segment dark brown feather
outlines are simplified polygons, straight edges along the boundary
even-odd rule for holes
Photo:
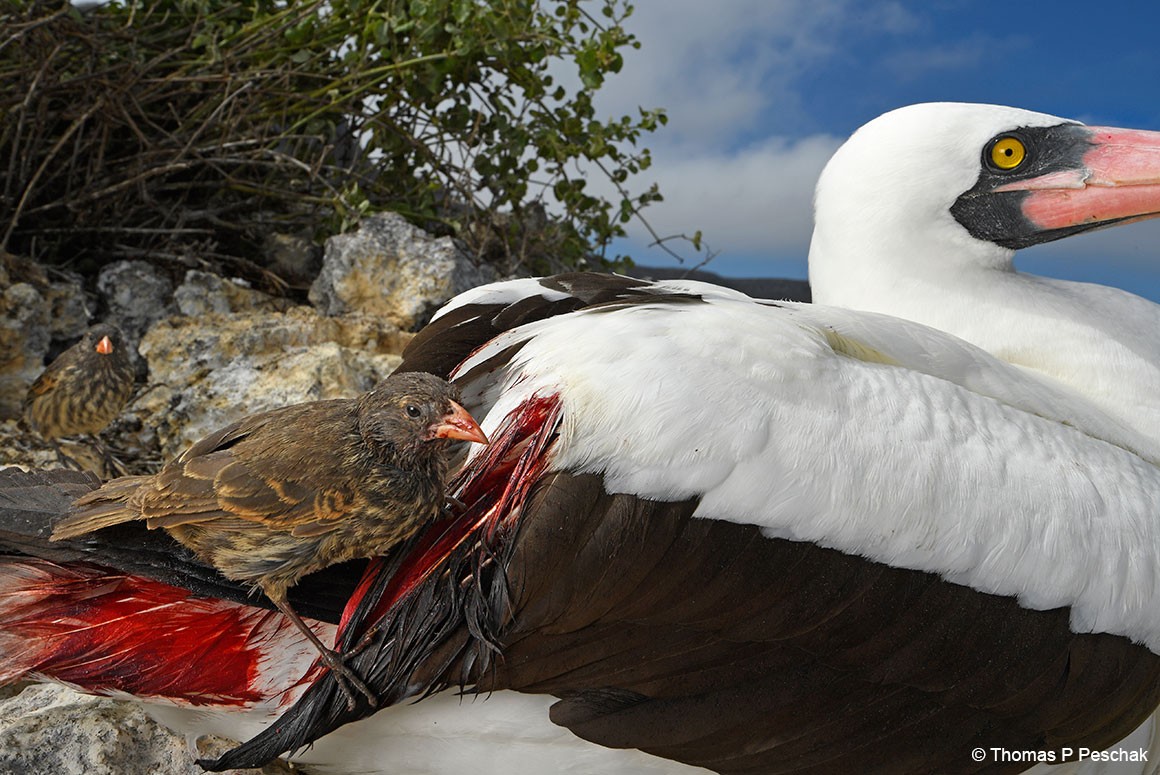
[[[810,544],[765,538],[752,526],[690,518],[691,504],[662,504],[604,492],[598,476],[548,476],[524,510],[533,514],[561,514],[561,519],[522,521],[508,568],[513,604],[501,642],[504,658],[479,677],[479,691],[511,688],[557,695],[552,719],[600,745],[636,748],[722,772],[973,772],[982,768],[969,757],[972,746],[1040,750],[1112,744],[1134,728],[1160,702],[1160,657],[1120,636],[1072,633],[1067,610],[1027,611],[1013,601],[949,583],[934,575],[888,567]]]
[[[457,393],[450,385],[428,374],[397,375],[358,399],[322,401],[292,406],[247,417],[200,440],[153,477],[122,478],[78,499],[74,513],[56,525],[54,539],[67,539],[125,521],[145,520],[150,528],[162,528],[232,579],[260,586],[274,600],[303,576],[332,564],[383,553],[441,514],[448,463],[445,440],[428,438],[431,427],[450,413]],[[407,406],[422,408],[421,417],[409,417]]]
[[[550,299],[545,296],[530,296],[505,304],[465,304],[444,314],[419,331],[404,350],[399,372],[422,371],[448,377],[454,368],[470,353],[499,334],[525,324],[581,309],[609,305],[614,306],[652,301],[665,297],[671,300],[697,300],[695,295],[673,294],[660,291],[645,280],[604,273],[565,273],[537,280],[551,294],[568,293],[567,297]],[[506,353],[509,357],[519,350],[517,346]]]
[[[555,695],[551,720],[603,746],[635,748],[723,773],[948,773],[1020,771],[1023,763],[974,762],[971,749],[1046,750],[1110,745],[1132,730],[1160,702],[1160,657],[1120,636],[1072,633],[1067,609],[1028,611],[1015,602],[946,582],[934,574],[893,568],[807,543],[765,538],[755,526],[694,518],[695,502],[666,503],[607,493],[599,476],[556,473],[543,477],[521,509],[525,515],[510,543],[486,566],[456,555],[409,596],[377,637],[390,648],[373,646],[355,659],[391,703],[464,682],[480,693],[508,689]],[[214,766],[253,764],[363,715],[329,699],[322,682],[274,728]],[[479,636],[491,632],[498,652]]]

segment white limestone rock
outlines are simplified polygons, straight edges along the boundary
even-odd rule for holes
[[[325,315],[332,316],[360,312],[390,320],[405,330],[416,330],[430,320],[435,310],[453,296],[471,288],[498,279],[495,270],[486,265],[477,266],[449,237],[435,238],[393,213],[382,213],[364,219],[355,231],[333,237],[327,241],[322,271],[311,287],[308,299]]]

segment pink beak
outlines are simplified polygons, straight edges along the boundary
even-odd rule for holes
[[[102,355],[108,355],[112,353],[114,348],[109,336],[105,335],[98,343],[95,348],[96,352]]]
[[[1083,166],[1001,186],[995,191],[1029,191],[1022,203],[1022,213],[1036,227],[1044,231],[1091,224],[1116,223],[1160,216],[1160,132],[1088,126],[1092,146],[1082,157]]]
[[[441,419],[440,423],[432,427],[432,438],[444,438],[469,441],[488,445],[488,439],[478,424],[467,410],[456,402],[451,401],[452,411]]]

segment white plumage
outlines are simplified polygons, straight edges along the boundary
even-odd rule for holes
[[[1015,249],[976,235],[951,210],[963,196],[994,205],[985,210],[987,217],[1038,218],[1023,225],[1036,234],[1006,231],[1007,238],[1037,241],[1058,236],[1052,229],[1088,227],[1160,214],[1160,133],[1090,127],[1045,114],[991,105],[933,103],[905,107],[879,117],[858,130],[835,154],[819,180],[815,201],[816,225],[810,251],[810,282],[815,303],[877,312],[921,322],[970,341],[999,358],[1070,385],[1107,412],[1156,439],[1160,434],[1160,306],[1118,288],[1027,275],[1014,270]],[[1009,134],[1053,127],[1072,127],[1089,133],[1087,144],[1061,160],[1051,158],[1046,147],[1036,148],[1043,166],[1036,176],[1008,184],[1021,187],[1027,199],[1043,202],[1038,209],[1019,207],[1017,190],[975,189],[986,164],[984,156],[990,140]],[[1049,145],[1055,137],[1030,135],[1027,144]]]
[[[615,311],[582,311],[534,323],[498,337],[462,365],[463,373],[517,341],[527,342],[491,388],[498,401],[471,408],[487,410],[482,425],[490,436],[509,411],[532,395],[560,393],[566,422],[551,469],[602,474],[608,490],[668,501],[700,497],[699,517],[760,525],[768,535],[815,543],[898,567],[929,571],[981,591],[1017,598],[1030,609],[1072,606],[1074,630],[1122,633],[1160,652],[1160,525],[1156,515],[1160,478],[1158,443],[1122,425],[1063,388],[1021,371],[952,336],[907,321],[866,313],[791,303],[765,304],[740,296],[723,297],[707,285],[704,304],[643,304]],[[657,292],[677,289],[656,282]]]
[[[810,251],[810,281],[815,302],[875,311],[928,324],[978,345],[997,357],[1067,386],[1149,440],[1160,439],[1160,306],[1118,288],[1027,275],[1014,270],[1014,248],[976,235],[951,211],[960,197],[993,198],[996,211],[1006,204],[980,186],[989,142],[1033,128],[1078,127],[1078,122],[1020,109],[989,105],[934,103],[905,107],[876,118],[856,132],[831,159],[818,184],[815,202],[816,224]],[[1090,148],[1035,171],[1032,179],[1007,185],[1025,189],[1029,199],[1046,192],[1049,197],[1037,209],[1022,207],[1024,221],[1049,239],[1051,227],[1081,228],[1160,214],[1160,133],[1093,128],[1087,138]],[[1123,568],[1103,563],[1076,573],[1102,573],[1125,595],[1143,595]],[[1142,570],[1132,559],[1135,538],[1124,539],[1125,566]],[[1151,742],[1155,716],[1134,735]],[[1056,493],[1063,503],[1077,503],[1071,493]],[[1092,611],[1091,623],[1107,621],[1098,611]],[[1160,746],[1150,742],[1153,757],[1160,758]],[[1160,505],[1160,490],[1146,495]],[[1128,204],[1116,200],[1125,190]]]

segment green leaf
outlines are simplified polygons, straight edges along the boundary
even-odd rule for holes
[[[0,158],[22,160],[14,170],[51,170],[34,181],[29,173],[8,182],[13,190],[27,191],[28,203],[7,247],[41,255],[105,261],[126,252],[184,254],[208,250],[250,262],[261,256],[261,235],[272,228],[324,237],[377,210],[393,207],[429,228],[452,230],[469,240],[510,215],[529,212],[552,194],[539,235],[508,234],[505,271],[547,262],[548,269],[605,265],[597,250],[661,194],[634,182],[652,159],[637,143],[668,121],[662,109],[640,110],[637,116],[608,118],[595,111],[594,94],[624,65],[623,51],[640,45],[622,26],[633,10],[625,0],[213,0],[160,0],[106,5],[90,15],[53,15],[44,2],[45,29],[63,45],[0,49],[14,73],[41,73],[37,92],[17,77],[0,89],[0,109],[41,123],[45,131],[0,139]],[[124,231],[106,239],[74,231],[75,220],[123,225]],[[113,84],[132,96],[90,113],[100,84]],[[618,189],[613,201],[588,193],[602,174]],[[61,144],[62,132],[81,114],[89,116],[84,131]],[[573,67],[580,82],[558,83],[548,72]],[[63,148],[86,164],[55,164],[53,148]],[[517,251],[538,244],[539,258]],[[117,196],[93,195],[107,188]]]

